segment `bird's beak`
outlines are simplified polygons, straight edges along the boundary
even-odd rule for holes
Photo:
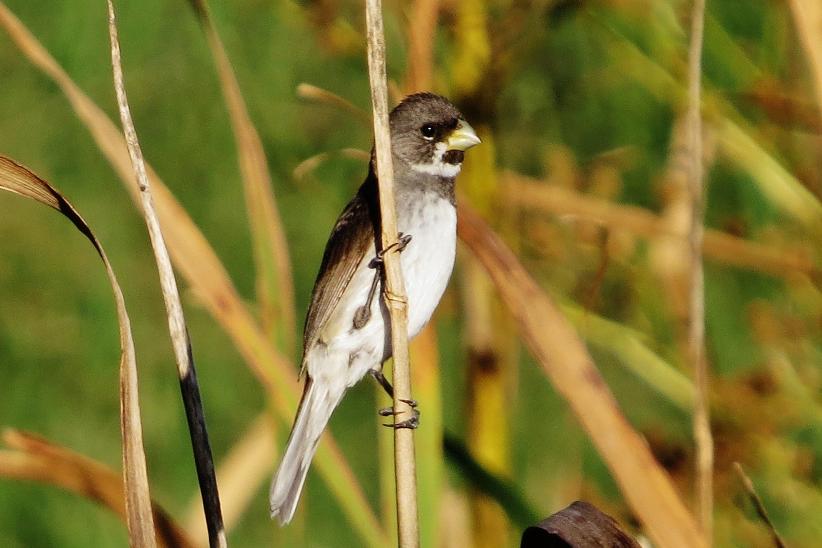
[[[472,127],[468,123],[463,120],[460,120],[458,125],[451,133],[446,140],[447,150],[455,150],[464,151],[472,147],[481,143],[481,141]]]

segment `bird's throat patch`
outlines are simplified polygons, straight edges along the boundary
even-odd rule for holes
[[[458,150],[448,150],[443,154],[442,159],[443,163],[454,165],[458,165],[462,163],[464,158],[464,151]]]

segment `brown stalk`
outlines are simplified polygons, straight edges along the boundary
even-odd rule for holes
[[[411,9],[409,17],[409,22],[405,27],[407,31],[408,49],[408,69],[404,87],[406,94],[429,90],[432,84],[433,76],[433,49],[439,12],[440,0],[416,0]]]
[[[155,172],[147,165],[158,212],[176,266],[214,318],[229,335],[248,365],[268,394],[278,415],[284,423],[290,423],[299,392],[294,365],[275,349],[250,313],[213,249],[187,213]],[[0,2],[0,23],[28,59],[59,86],[77,115],[89,130],[97,145],[109,161],[136,203],[140,201],[139,190],[136,184],[124,138],[104,112],[79,88],[19,20]],[[326,432],[324,441],[320,444],[315,460],[318,470],[323,476],[344,512],[367,545],[376,547],[385,546],[385,533],[366,500],[363,491],[331,434]]]
[[[141,424],[136,358],[130,322],[121,288],[102,246],[85,221],[71,204],[58,192],[45,181],[26,168],[10,159],[0,156],[0,188],[35,200],[59,211],[68,218],[93,245],[103,262],[114,294],[118,317],[121,350],[119,391],[123,468],[123,483],[120,487],[124,504],[123,514],[126,518],[130,541],[134,545],[152,547],[155,542]]]
[[[794,22],[802,45],[806,51],[813,77],[813,81],[818,107],[822,110],[822,4],[817,0],[790,0],[789,4],[794,18]]]
[[[619,204],[587,195],[571,189],[549,184],[509,171],[503,173],[505,200],[517,207],[538,210],[558,216],[574,216],[604,225],[610,230],[624,230],[645,238],[656,238],[660,236],[677,236],[662,218],[652,212],[637,206]],[[714,229],[705,229],[702,250],[706,257],[725,264],[758,271],[776,276],[792,276],[798,273],[814,276],[817,272],[810,250],[800,247],[789,249],[779,248],[746,240]]]
[[[689,356],[694,373],[695,397],[693,419],[693,432],[696,448],[697,507],[700,525],[708,545],[712,545],[713,531],[713,440],[710,424],[710,393],[708,366],[705,354],[705,309],[704,276],[702,260],[704,203],[704,179],[701,110],[701,65],[704,25],[705,0],[694,0],[693,6],[688,69],[688,106],[687,117],[689,162],[688,185],[690,196],[690,226],[688,238],[690,253],[688,335]]]
[[[739,462],[734,462],[734,469],[741,482],[745,491],[759,516],[768,528],[771,534],[774,545],[778,548],[785,548],[786,546],[771,520],[766,508],[756,491],[753,483],[749,476],[748,476]]]
[[[458,205],[458,231],[461,238],[489,273],[503,301],[517,322],[522,337],[556,389],[567,401],[612,473],[626,500],[644,526],[652,542],[661,547],[705,547],[705,539],[677,494],[668,475],[655,460],[643,438],[630,426],[596,368],[585,347],[569,323],[526,271],[512,252],[472,209],[461,201]]]
[[[114,9],[111,0],[107,0],[113,74],[120,116],[131,162],[140,193],[142,207],[157,265],[181,387],[181,392],[188,422],[209,535],[209,544],[213,547],[226,548],[227,544],[221,513],[218,491],[213,469],[213,459],[206,429],[193,360],[192,350],[175,277],[156,211],[140,146],[130,113],[123,77],[119,42]]]
[[[366,0],[367,49],[369,77],[373,110],[377,175],[379,183],[380,215],[382,230],[382,249],[392,249],[396,247],[398,234],[396,216],[396,208],[387,97],[387,84],[385,62],[385,49],[381,0]],[[394,409],[396,421],[402,421],[411,417],[412,409],[407,402],[412,400],[407,332],[407,297],[398,253],[387,253],[384,262],[385,281],[384,296],[391,320],[391,337],[393,360]],[[397,503],[398,544],[402,548],[419,547],[419,532],[416,485],[416,469],[413,430],[408,428],[394,428]]]
[[[358,107],[349,101],[332,92],[311,84],[305,83],[300,83],[297,87],[297,95],[302,98],[330,105],[348,112],[363,123],[370,126],[372,121],[369,113]]]
[[[30,433],[7,428],[3,434],[3,440],[10,449],[0,451],[0,476],[22,480],[33,481],[59,487],[96,502],[106,507],[128,523],[128,500],[120,474],[99,462]],[[154,546],[153,539],[155,534],[159,546],[171,548],[194,548],[193,544],[186,534],[158,504],[149,500],[148,519],[139,525],[150,529],[150,536],[130,537],[133,546]]]
[[[191,0],[203,28],[216,65],[221,87],[230,116],[243,182],[244,193],[251,227],[256,268],[256,283],[262,327],[279,341],[279,346],[287,355],[291,355],[294,347],[296,319],[293,282],[288,248],[281,219],[275,201],[272,184],[261,139],[250,117],[235,74],[222,41],[209,15],[206,0]]]

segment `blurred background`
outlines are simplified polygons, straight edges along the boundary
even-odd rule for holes
[[[468,153],[459,189],[515,251],[527,269],[574,322],[629,421],[642,433],[691,509],[694,489],[694,444],[691,431],[692,376],[687,364],[687,198],[683,152],[690,1],[453,0],[405,2],[388,0],[384,2],[389,74],[395,97],[424,86],[453,99],[485,141]],[[741,462],[788,545],[814,546],[822,536],[822,297],[818,268],[822,236],[822,126],[812,63],[790,5],[778,1],[707,2],[703,64],[706,187],[705,252],[707,353],[715,450],[716,546],[768,546],[771,533],[758,518],[732,466]],[[414,343],[415,393],[423,413],[418,456],[426,490],[421,508],[424,546],[515,546],[523,528],[583,497],[640,535],[640,526],[583,429],[522,344],[516,326],[471,253],[462,248],[452,284],[422,342]],[[371,147],[363,3],[344,0],[214,2],[210,6],[264,147],[290,254],[296,307],[296,340],[274,325],[270,337],[282,354],[298,361],[302,320],[330,227],[368,169],[360,153]],[[92,248],[54,211],[3,193],[0,212],[0,424],[34,432],[119,469],[118,324],[109,286]],[[136,338],[147,461],[153,498],[182,524],[197,507],[195,476],[159,286],[143,220],[109,164],[56,85],[32,66],[4,31],[0,34],[0,152],[35,170],[72,200],[106,247],[124,290]],[[260,314],[248,216],[231,127],[209,47],[192,8],[181,0],[145,0],[118,4],[126,86],[144,154],[214,248],[249,309]],[[180,277],[215,459],[221,463],[255,423],[282,446],[288,430],[229,335]],[[124,546],[126,530],[113,513],[51,486],[0,479],[0,546]],[[5,2],[74,80],[111,118],[116,120],[104,2],[57,0],[47,3],[10,0]],[[250,498],[231,522],[232,545],[359,546],[364,542],[314,467],[295,523],[283,530],[267,519],[267,483],[279,454],[272,446],[245,491]],[[391,492],[384,481],[390,435],[381,428],[375,411],[387,403],[368,380],[350,391],[330,427],[376,516],[392,515]],[[301,83],[316,86],[351,101],[353,109],[323,99]]]

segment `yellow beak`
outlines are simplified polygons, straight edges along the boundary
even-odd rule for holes
[[[481,143],[481,141],[472,127],[468,123],[463,120],[460,120],[459,124],[451,133],[446,140],[447,150],[455,150],[464,151],[472,147]]]

